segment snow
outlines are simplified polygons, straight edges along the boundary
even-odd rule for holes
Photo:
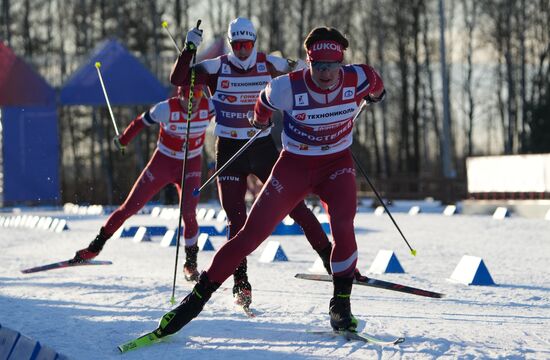
[[[178,333],[162,343],[120,355],[116,346],[155,328],[160,317],[172,307],[169,302],[172,288],[175,248],[163,248],[159,244],[161,237],[155,237],[151,243],[134,243],[129,239],[110,239],[98,260],[113,260],[113,265],[68,268],[26,275],[21,273],[21,269],[67,259],[93,239],[107,216],[68,216],[60,212],[32,209],[25,213],[67,218],[70,230],[59,233],[27,228],[0,228],[0,324],[39,341],[74,359],[166,359],[198,358],[203,359],[438,359],[509,358],[550,359],[550,280],[549,271],[550,239],[550,221],[512,217],[499,221],[487,216],[443,215],[424,212],[415,216],[394,212],[395,219],[418,254],[413,257],[387,216],[376,216],[369,210],[358,213],[355,222],[360,261],[358,267],[365,274],[380,249],[394,250],[406,274],[381,274],[373,277],[448,294],[445,299],[432,299],[379,289],[355,286],[352,295],[352,309],[364,331],[382,338],[407,337],[404,343],[394,347],[383,347],[307,333],[306,330],[328,329],[328,304],[332,290],[331,284],[295,279],[294,273],[307,272],[317,257],[303,236],[274,236],[269,239],[279,241],[290,261],[264,264],[258,261],[267,241],[249,257],[249,274],[253,289],[253,307],[259,316],[250,320],[233,305],[231,294],[232,279],[224,283],[199,316]],[[447,281],[463,255],[482,257],[498,286],[466,286]],[[125,225],[164,225],[174,229],[178,221],[136,214]],[[179,271],[176,291],[177,299],[183,298],[192,288]],[[200,252],[198,265],[206,268],[215,252]],[[219,248],[224,242],[223,237],[210,237],[214,247]]]

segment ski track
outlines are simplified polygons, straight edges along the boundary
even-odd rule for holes
[[[159,344],[123,354],[124,359],[174,359],[198,357],[205,359],[475,359],[483,358],[550,359],[550,280],[548,262],[550,251],[550,221],[512,217],[499,222],[487,216],[445,216],[434,214],[407,215],[395,212],[394,217],[419,255],[413,258],[388,218],[361,211],[355,220],[359,250],[359,268],[364,274],[380,249],[394,250],[406,273],[372,275],[376,278],[445,293],[447,298],[431,299],[378,289],[355,286],[352,295],[352,311],[360,321],[360,329],[381,338],[406,337],[406,341],[398,346],[384,347],[306,333],[307,329],[328,329],[328,304],[332,291],[332,284],[295,279],[293,274],[307,271],[317,256],[303,236],[274,236],[269,239],[280,241],[290,262],[263,264],[258,262],[264,243],[249,258],[249,274],[253,289],[253,309],[259,315],[251,320],[233,304],[231,295],[232,279],[225,282],[198,317],[176,334]],[[53,348],[73,359],[121,359],[116,346],[155,328],[160,318],[170,307],[175,249],[159,247],[160,237],[155,237],[151,243],[134,243],[129,239],[110,239],[99,258],[113,261],[114,265],[67,268],[31,274],[20,274],[21,269],[67,259],[93,239],[106,216],[74,217],[67,221],[71,229],[60,234],[35,229],[17,228],[1,228],[0,323]],[[466,286],[447,281],[462,255],[481,256],[498,286]],[[164,225],[174,228],[177,222],[138,214],[124,225]],[[192,288],[179,271],[175,298],[182,299]],[[198,267],[207,268],[214,252],[200,252]],[[216,250],[226,241],[221,237],[212,237]],[[63,213],[50,211],[49,216],[64,217]],[[184,252],[180,251],[179,269],[183,266]],[[32,209],[29,213],[44,213],[39,209]]]

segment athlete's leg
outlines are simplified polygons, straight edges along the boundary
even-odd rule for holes
[[[127,219],[139,211],[158,191],[171,182],[169,174],[169,170],[173,165],[173,160],[157,151],[156,150],[149,162],[136,181],[124,203],[121,205],[111,214],[95,239],[89,244],[88,248],[77,251],[74,260],[79,261],[90,260],[97,256],[102,249],[105,243],[120,227]]]
[[[311,210],[307,208],[305,202],[301,201],[297,205],[289,214],[302,229],[308,241],[321,258],[329,275],[330,273],[330,255],[332,246],[327,236],[318,220]],[[260,150],[251,155],[253,164],[253,172],[264,184],[267,179],[278,157],[278,152],[273,141],[270,136],[270,141],[264,141]]]
[[[198,223],[196,217],[196,208],[200,200],[200,196],[194,196],[193,191],[200,186],[202,158],[200,155],[187,160],[186,179],[184,185],[184,191],[182,215],[182,219],[184,223],[184,231],[185,245],[188,246],[196,244],[198,232]],[[181,198],[181,172],[180,172],[177,183],[175,183],[179,195]]]
[[[314,190],[327,205],[334,242],[331,260],[334,290],[329,306],[330,323],[334,330],[355,330],[358,322],[352,314],[350,299],[357,260],[357,248],[354,231],[353,222],[356,211],[356,194],[355,171],[352,159],[348,152],[344,152],[342,156],[334,160],[323,172],[324,180],[317,185]]]
[[[176,160],[165,155],[156,150],[153,156],[136,181],[125,202],[114,211],[108,219],[104,226],[106,234],[111,235],[118,230],[125,220],[138,212],[158,191],[171,182],[170,175],[170,170]]]
[[[219,175],[217,180],[221,206],[226,213],[227,219],[227,235],[229,239],[236,235],[238,231],[242,228],[246,220],[247,213],[246,208],[245,196],[247,189],[247,177],[249,173],[249,163],[245,152],[238,158]],[[252,288],[248,280],[247,271],[247,261],[245,257],[234,271],[234,280],[233,293],[236,303],[247,306],[251,303],[251,294]],[[237,152],[245,142],[231,139],[218,138],[216,156],[217,168],[223,166],[233,154]]]
[[[314,188],[314,192],[319,195],[322,201],[326,203],[328,210],[329,219],[334,240],[334,246],[331,259],[332,271],[335,276],[351,277],[354,273],[357,260],[357,248],[353,223],[356,212],[356,192],[355,171],[352,159],[347,153],[332,163],[330,167],[324,170],[326,178]]]
[[[220,248],[214,257],[207,273],[210,280],[217,283],[223,283],[230,275],[240,262],[244,258],[257,248],[272,232],[276,226],[297,203],[302,200],[309,191],[309,176],[303,170],[303,165],[295,159],[281,155],[273,170],[272,175],[268,178],[261,191],[259,196],[254,203],[244,226],[237,234]]]
[[[199,228],[196,217],[196,208],[200,198],[193,195],[193,189],[200,187],[201,173],[202,157],[201,155],[186,159],[186,179],[184,185],[184,191],[182,211],[182,218],[184,225],[184,238],[186,259],[183,268],[185,278],[189,281],[197,281],[199,276],[197,268],[197,257],[199,249],[197,244]],[[183,161],[180,160],[181,166],[179,166],[174,174],[174,181],[180,199],[182,196],[181,181]]]

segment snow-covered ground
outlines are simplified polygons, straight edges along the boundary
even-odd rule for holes
[[[385,338],[404,336],[407,341],[396,347],[383,347],[306,333],[306,329],[328,329],[328,304],[332,290],[331,284],[294,279],[294,273],[307,271],[317,257],[303,236],[277,236],[270,239],[280,241],[290,261],[266,264],[257,262],[266,243],[249,257],[249,272],[253,290],[253,307],[259,316],[249,319],[231,303],[231,279],[225,283],[206,306],[201,315],[178,333],[162,343],[121,355],[115,346],[155,328],[162,314],[171,308],[169,300],[171,294],[175,248],[161,248],[158,237],[151,243],[134,243],[129,239],[110,240],[98,259],[113,260],[113,265],[69,268],[26,275],[19,273],[22,269],[69,258],[92,240],[106,216],[70,217],[70,230],[60,233],[24,228],[0,228],[0,323],[39,341],[74,359],[330,359],[436,359],[511,358],[550,359],[550,221],[532,219],[510,218],[500,221],[488,217],[459,215],[451,217],[425,213],[413,216],[397,212],[394,217],[419,255],[413,258],[387,216],[374,216],[371,211],[358,213],[355,221],[360,257],[358,268],[365,274],[380,248],[394,250],[407,274],[376,275],[372,277],[446,293],[445,299],[431,299],[384,290],[355,286],[352,295],[352,309],[364,331]],[[464,254],[481,256],[498,286],[465,286],[446,281]],[[126,225],[154,224],[176,227],[177,221],[138,215],[129,220]],[[177,298],[182,299],[193,286],[185,282],[180,273],[177,284]],[[214,252],[201,252],[198,265],[206,268]],[[213,244],[217,249],[225,240],[221,237],[213,237]]]

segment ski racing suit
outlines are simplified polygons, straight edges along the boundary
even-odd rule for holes
[[[212,98],[216,111],[216,119],[215,134],[218,138],[216,144],[216,168],[220,167],[252,137],[259,131],[251,126],[247,118],[247,113],[253,110],[260,91],[266,87],[274,77],[288,72],[292,68],[288,60],[254,51],[251,56],[255,57],[254,65],[247,70],[243,70],[232,63],[228,54],[198,63],[195,67],[197,81],[207,84],[212,94]],[[254,174],[265,184],[279,154],[269,130],[265,130],[248,149],[220,174],[217,180],[221,205],[227,214],[228,232],[228,239],[233,238],[245,223],[247,214],[245,199],[248,174]],[[330,253],[330,243],[318,220],[301,199],[284,214],[280,220],[288,214],[301,226],[312,247],[322,256],[323,251]],[[175,86],[188,82],[192,52],[183,50],[173,67],[170,79]],[[233,268],[235,284],[244,281],[249,285],[246,273],[246,258],[240,258],[238,267]]]
[[[356,210],[356,194],[355,169],[350,149],[352,142],[353,118],[359,110],[359,104],[368,93],[378,93],[383,91],[383,83],[378,74],[369,65],[346,65],[341,68],[340,79],[336,87],[330,90],[322,90],[315,85],[308,70],[300,70],[277,78],[260,94],[255,111],[258,119],[268,121],[268,114],[277,109],[284,112],[284,125],[282,137],[283,150],[252,208],[245,225],[239,232],[219,249],[206,273],[210,282],[221,284],[233,271],[242,259],[256,249],[269,235],[286,214],[310,193],[317,194],[327,205],[334,242],[331,260],[331,266],[334,277],[352,277],[355,271],[358,255],[353,223]]]
[[[113,212],[104,225],[103,231],[108,238],[121,227],[124,221],[136,213],[157,193],[164,187],[171,183],[175,185],[181,199],[181,182],[184,153],[184,147],[187,124],[187,108],[182,105],[179,97],[174,97],[157,104],[131,122],[119,138],[121,145],[126,146],[143,128],[156,124],[160,125],[157,146],[149,162],[136,181],[124,203]],[[184,230],[185,246],[191,246],[197,243],[198,235],[198,224],[196,218],[196,207],[200,198],[192,194],[194,189],[200,186],[202,153],[206,129],[215,112],[210,99],[202,97],[195,112],[191,116],[187,163],[187,172],[184,187],[185,192],[182,215],[184,224]]]

